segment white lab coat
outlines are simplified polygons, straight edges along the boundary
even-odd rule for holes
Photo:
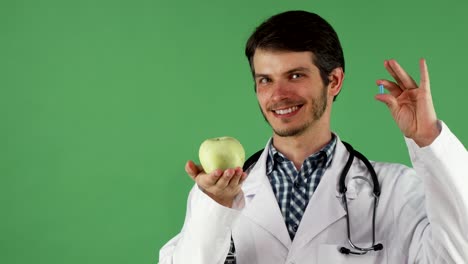
[[[160,264],[224,264],[230,244],[231,234],[235,243],[237,264],[266,264],[293,263],[298,264],[335,263],[468,263],[468,151],[441,121],[442,131],[438,138],[429,146],[420,149],[412,140],[406,140],[414,169],[398,164],[372,162],[382,188],[376,216],[376,241],[383,244],[384,250],[362,256],[344,255],[338,252],[338,246],[348,246],[345,212],[337,190],[339,176],[349,155],[343,143],[338,140],[333,160],[308,204],[293,242],[289,237],[284,220],[265,172],[267,150],[263,153],[243,184],[243,195],[239,195],[234,203],[234,209],[223,207],[215,202],[195,186],[189,194],[186,217],[182,231],[160,250]],[[370,177],[364,164],[356,157],[346,179],[348,204],[352,239],[355,244],[366,247],[372,242],[372,223],[373,201],[370,184],[354,176]]]

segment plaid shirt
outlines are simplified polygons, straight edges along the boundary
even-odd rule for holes
[[[268,147],[268,155],[266,167],[266,172],[283,216],[291,239],[293,239],[299,226],[302,216],[298,211],[304,211],[307,206],[308,202],[312,196],[318,185],[322,176],[331,163],[337,140],[335,135],[332,135],[332,140],[320,150],[306,158],[300,170],[297,171],[292,161],[288,160],[284,155],[276,150],[271,142]],[[306,198],[301,200],[295,199],[295,195]]]

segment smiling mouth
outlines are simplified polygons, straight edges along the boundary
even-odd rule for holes
[[[281,116],[282,115],[287,115],[297,111],[302,105],[298,106],[293,106],[288,108],[273,110],[273,112],[277,115]]]

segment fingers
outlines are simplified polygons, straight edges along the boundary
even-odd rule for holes
[[[413,89],[418,87],[416,83],[412,77],[399,65],[397,61],[392,59],[393,60],[386,60],[384,61],[384,65],[387,70],[396,81],[400,87],[400,88],[404,90],[407,89]]]
[[[217,185],[218,181],[223,177],[223,171],[218,169],[208,174],[203,174],[203,178],[202,176],[203,181],[203,185],[208,187]]]
[[[229,169],[225,170],[222,176],[221,176],[216,184],[219,188],[236,188],[239,184],[241,180],[243,175],[243,170],[239,167],[238,167],[234,169]]]
[[[220,204],[227,207],[231,207],[234,199],[241,191],[241,186],[247,175],[242,169],[241,167],[227,169],[223,171],[218,169],[208,174],[205,172],[201,166],[197,165],[192,161],[188,161],[185,166],[185,169],[188,175],[195,181],[199,188],[201,190],[215,201]]]
[[[245,174],[240,167],[239,167],[235,169],[235,173],[229,184],[229,187],[236,188],[241,184],[242,184],[242,179],[244,178],[244,174]]]
[[[375,97],[375,99],[382,102],[386,104],[392,114],[396,111],[398,107],[398,103],[396,98],[393,95],[389,94],[377,94]]]
[[[406,89],[411,89],[418,88],[417,84],[411,76],[407,74],[405,70],[400,66],[396,60],[385,60],[384,65],[387,70],[392,76],[395,79],[396,83],[388,80],[377,80],[377,85],[383,84],[385,88],[389,91],[392,96],[397,97]],[[421,58],[419,62],[420,74],[420,82],[419,87],[422,89],[430,90],[430,86],[429,75],[427,65],[425,59]]]
[[[398,75],[397,75],[393,69],[390,65],[388,60],[384,60],[384,66],[386,69],[395,80],[398,84],[402,84],[402,82]]]
[[[235,169],[226,169],[223,173],[222,175],[216,183],[216,186],[221,189],[222,189],[226,188],[229,184],[229,183],[235,174]]]
[[[428,70],[427,65],[425,59],[421,58],[419,63],[420,69],[420,88],[430,90],[430,82]]]
[[[399,85],[394,82],[386,80],[377,80],[377,85],[381,85],[382,84],[386,90],[388,90],[392,96],[397,97],[403,92]]]
[[[218,189],[224,189],[230,187],[236,187],[244,181],[247,175],[240,167],[227,169],[224,171],[218,169],[214,171],[209,174],[204,173],[203,169],[192,161],[188,161],[186,164],[185,169],[187,173],[192,179],[196,181],[198,185],[202,186],[205,188],[215,187]]]

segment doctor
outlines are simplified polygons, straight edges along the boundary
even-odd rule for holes
[[[438,120],[432,103],[428,70],[425,59],[420,60],[420,83],[416,83],[395,60],[384,60],[384,67],[395,80],[376,80],[378,85],[383,84],[389,93],[376,95],[376,99],[386,104],[405,137],[413,167],[380,162],[371,162],[381,189],[377,205],[372,192],[374,186],[369,170],[361,159],[355,158],[344,181],[346,188],[345,196],[339,192],[339,180],[350,154],[340,138],[330,130],[330,119],[333,102],[342,88],[345,67],[341,45],[333,28],[318,15],[302,11],[290,11],[273,16],[258,27],[247,42],[246,53],[255,81],[255,91],[261,111],[272,129],[273,135],[255,164],[244,172],[241,167],[205,174],[200,166],[188,161],[185,170],[196,183],[189,195],[185,222],[181,231],[160,250],[160,264],[206,264],[237,263],[241,264],[318,263],[468,263],[468,152],[442,121]],[[372,249],[358,250],[350,246],[348,239],[357,247]]]

